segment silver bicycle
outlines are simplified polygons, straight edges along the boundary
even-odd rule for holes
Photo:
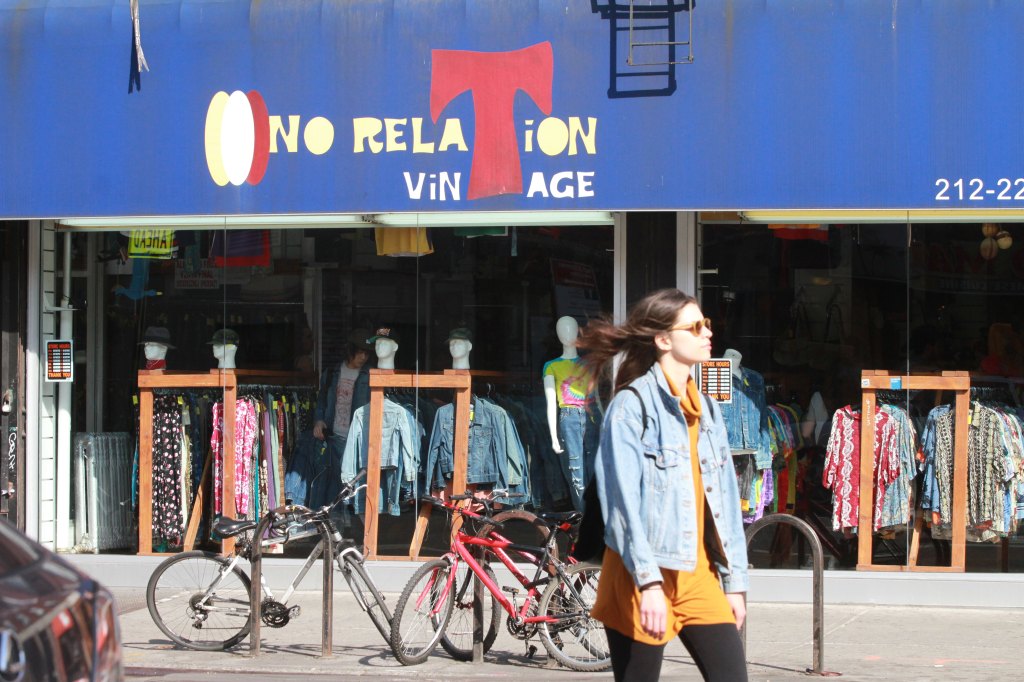
[[[246,535],[257,527],[258,520],[238,520],[222,517],[215,522],[214,530],[223,537],[238,537],[234,556],[225,557],[212,552],[198,550],[176,554],[160,564],[149,580],[146,596],[149,611],[159,629],[175,643],[186,648],[209,651],[226,650],[241,642],[250,632],[250,579],[240,561],[250,559],[254,539]],[[346,580],[358,604],[367,614],[386,642],[390,643],[392,616],[380,592],[364,568],[364,558],[352,542],[343,538],[331,518],[331,509],[350,499],[367,486],[358,484],[365,475],[365,470],[344,486],[332,503],[316,510],[290,505],[267,512],[272,518],[270,535],[264,542],[285,543],[302,538],[319,537],[323,528],[331,535],[335,564]],[[269,627],[281,628],[299,614],[299,605],[289,606],[289,600],[308,571],[324,553],[324,543],[321,539],[311,550],[306,560],[279,600],[261,576],[262,600],[260,610],[261,621]]]

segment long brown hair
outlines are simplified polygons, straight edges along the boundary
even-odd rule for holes
[[[675,288],[667,288],[652,292],[635,303],[630,309],[625,322],[617,326],[608,318],[592,320],[581,330],[577,346],[587,352],[583,359],[598,384],[609,378],[612,360],[619,353],[623,354],[613,388],[613,395],[649,370],[659,357],[653,338],[675,325],[680,310],[688,304],[697,304],[696,299]]]

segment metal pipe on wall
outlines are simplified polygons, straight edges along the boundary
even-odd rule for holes
[[[72,528],[73,522],[70,511],[70,501],[72,496],[71,413],[73,386],[71,382],[58,384],[57,397],[55,491],[55,545],[58,550],[68,549],[74,544]],[[61,235],[63,242],[62,297],[54,308],[59,313],[59,327],[58,338],[63,339],[73,339],[73,311],[70,305],[72,280],[71,273],[72,237],[68,232]]]

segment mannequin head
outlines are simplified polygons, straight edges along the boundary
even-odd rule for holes
[[[372,343],[377,357],[377,367],[380,369],[394,369],[394,357],[399,347],[397,335],[392,327],[381,327],[376,330],[375,334],[366,340],[367,343]]]
[[[743,355],[735,349],[729,348],[723,354],[723,358],[732,360],[732,370],[734,375],[740,378],[742,377],[741,363]]]
[[[148,342],[143,344],[144,355],[148,361],[164,360],[168,349],[167,345],[160,343],[152,342]]]
[[[579,332],[579,325],[575,318],[568,316],[563,316],[556,321],[556,334],[563,347],[563,352],[562,357],[567,358],[573,358],[577,357],[577,352],[576,345]]]
[[[470,369],[469,354],[473,347],[471,339],[471,334],[468,328],[460,327],[451,331],[447,340],[453,361],[452,369]]]
[[[213,344],[212,349],[214,358],[218,360],[218,368],[235,368],[235,355],[237,350],[237,346],[230,344]]]
[[[208,344],[212,346],[213,357],[218,360],[218,368],[226,369],[235,368],[235,356],[239,342],[239,335],[233,330],[224,328],[216,331]]]
[[[163,369],[167,367],[165,361],[167,350],[175,347],[170,342],[170,335],[168,330],[164,327],[159,327],[151,326],[146,329],[141,342],[146,360],[146,369]]]

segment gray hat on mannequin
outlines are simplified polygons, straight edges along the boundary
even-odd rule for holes
[[[239,345],[240,337],[233,329],[218,329],[214,334],[208,345]]]
[[[167,328],[163,327],[150,326],[146,328],[145,332],[139,345],[143,345],[147,343],[156,343],[164,345],[171,349],[176,347],[170,343],[170,334]]]
[[[446,341],[461,340],[465,340],[472,343],[472,333],[468,327],[458,327],[451,330]]]

